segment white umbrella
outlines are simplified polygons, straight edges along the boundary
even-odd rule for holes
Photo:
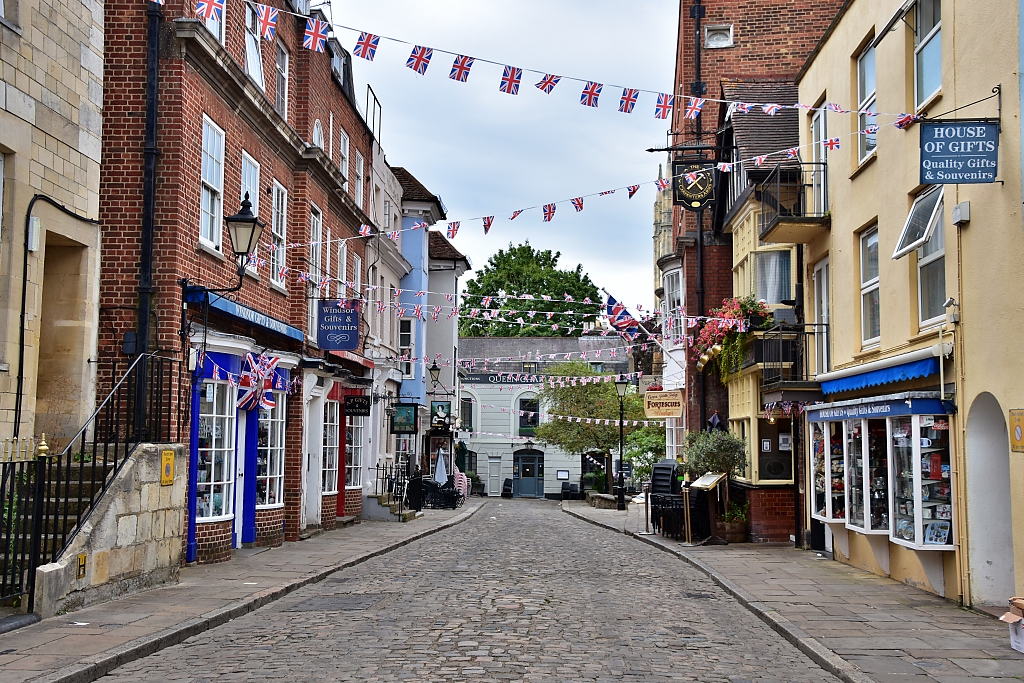
[[[433,479],[439,484],[443,485],[447,483],[447,475],[444,458],[440,453],[436,464],[435,473]]]

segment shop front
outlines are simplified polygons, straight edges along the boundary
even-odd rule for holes
[[[939,392],[913,391],[815,405],[805,413],[808,426],[808,501],[812,518],[825,524],[825,547],[838,560],[884,575],[944,596],[955,593],[956,571],[954,536],[954,502],[951,435],[954,416],[946,413],[948,404],[940,400]]]

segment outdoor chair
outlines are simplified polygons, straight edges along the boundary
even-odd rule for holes
[[[511,499],[513,496],[513,484],[512,479],[508,478],[504,480],[502,490],[501,497]]]
[[[571,486],[569,482],[563,481],[561,485],[561,500],[564,501],[571,498]]]
[[[579,490],[577,484],[571,484],[569,488],[570,494],[570,499],[577,500],[581,499]]]

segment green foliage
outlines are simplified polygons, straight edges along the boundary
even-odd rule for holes
[[[601,304],[582,304],[583,300],[589,297],[591,301],[600,302],[598,289],[579,264],[574,270],[564,270],[557,267],[561,253],[535,249],[527,242],[517,246],[510,244],[507,250],[499,250],[475,276],[466,283],[462,309],[500,309],[500,320],[486,320],[480,317],[470,318],[465,313],[460,318],[460,336],[568,336],[571,327],[581,330],[584,321],[595,321]],[[549,321],[543,314],[547,312],[571,312],[589,315],[555,316]],[[531,301],[509,297],[527,294],[539,297]],[[486,306],[481,305],[481,296],[491,296],[495,299]],[[521,325],[516,322],[517,317],[537,326]],[[551,302],[539,298],[541,294],[552,295]],[[565,302],[563,294],[572,295],[574,302]],[[528,316],[529,311],[537,311],[533,319]],[[558,330],[551,329],[554,322],[560,326]]]
[[[606,488],[606,474],[603,472],[588,472],[582,476],[582,480],[585,486],[593,490],[600,492],[604,492]]]
[[[746,465],[746,445],[743,440],[729,432],[718,430],[709,430],[700,432],[690,432],[686,434],[685,451],[685,460],[687,469],[692,476],[697,477],[709,472],[724,472],[731,476]]]
[[[725,513],[721,518],[721,521],[727,523],[739,523],[746,522],[749,517],[749,501],[742,506],[731,500]]]
[[[665,436],[665,429],[661,427],[644,427],[631,432],[626,439],[624,459],[633,464],[633,480],[637,482],[645,482],[649,480],[652,473],[654,464],[664,459],[666,449]]]
[[[539,400],[547,413],[552,414],[615,420],[619,420],[619,402],[614,383],[601,380],[575,386],[557,387],[546,386],[539,392]],[[603,453],[618,453],[619,426],[611,425],[553,420],[540,424],[536,429],[535,436],[538,440],[557,446],[567,453],[580,454],[596,450]],[[546,375],[581,377],[599,377],[586,362],[574,361],[560,364],[545,370]],[[632,390],[624,397],[625,420],[645,420],[642,398]],[[638,429],[634,427],[626,427],[625,432],[627,436]]]

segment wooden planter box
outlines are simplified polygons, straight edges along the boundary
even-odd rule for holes
[[[731,543],[742,543],[747,541],[747,522],[737,522],[731,523],[717,522],[717,535],[725,539]]]

